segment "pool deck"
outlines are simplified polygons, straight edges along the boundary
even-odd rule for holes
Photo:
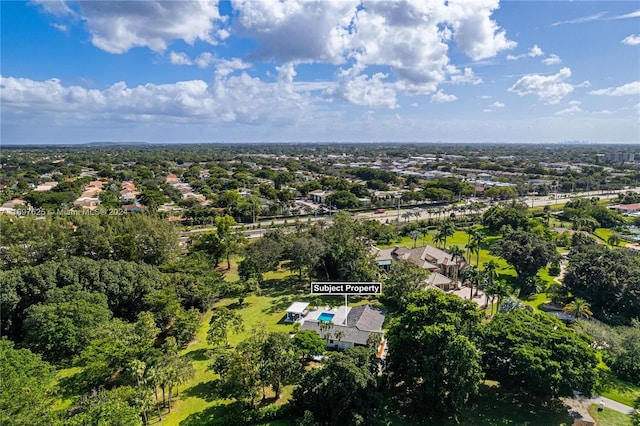
[[[350,307],[341,306],[332,310],[330,307],[321,307],[317,309],[310,310],[305,317],[301,318],[300,323],[307,320],[311,320],[318,321],[319,316],[324,313],[333,314],[334,316],[331,321],[335,324],[344,324],[346,320]]]

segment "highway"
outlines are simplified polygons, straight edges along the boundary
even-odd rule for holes
[[[412,221],[434,219],[441,219],[454,212],[456,216],[482,213],[491,206],[497,204],[509,204],[513,200],[507,200],[492,202],[486,202],[482,200],[477,201],[487,204],[483,209],[479,210],[464,209],[464,205],[458,204],[436,207],[406,207],[398,209],[388,208],[382,215],[371,212],[358,213],[353,215],[356,219],[372,219],[392,223],[399,219],[400,223],[404,223]],[[619,193],[633,192],[640,193],[640,187],[605,192],[601,191],[592,191],[569,194],[559,194],[553,193],[546,196],[518,198],[518,201],[525,203],[530,207],[537,207],[549,205],[561,205],[575,199],[596,197],[600,199],[616,199]],[[258,222],[254,225],[248,224],[243,227],[257,227],[257,229],[246,230],[242,231],[246,238],[259,238],[275,226],[287,224],[292,224],[287,229],[293,229],[296,217],[292,217],[285,219],[281,219]],[[215,227],[206,227],[181,232],[180,235],[184,241],[194,234],[215,230]],[[299,222],[305,223],[309,220],[330,222],[332,218],[328,216],[311,217],[307,216],[299,216]],[[402,213],[411,212],[412,216],[404,218]],[[243,225],[237,225],[235,229],[240,229]],[[455,210],[450,209],[455,206]]]

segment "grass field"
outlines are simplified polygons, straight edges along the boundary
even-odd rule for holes
[[[593,404],[589,406],[588,411],[593,418],[596,422],[598,426],[631,426],[631,420],[630,416],[624,414],[614,410],[605,407],[603,411],[598,411],[598,404]]]

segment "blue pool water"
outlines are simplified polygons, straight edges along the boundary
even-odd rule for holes
[[[335,314],[324,312],[317,317],[318,321],[330,322],[334,316]]]

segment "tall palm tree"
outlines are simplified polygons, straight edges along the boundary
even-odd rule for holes
[[[420,236],[420,231],[416,230],[413,230],[409,232],[408,236],[414,240],[414,243],[413,248],[416,248],[416,242],[417,240]]]
[[[455,261],[456,266],[454,272],[454,282],[457,289],[458,285],[458,280],[460,265],[464,260],[464,252],[458,245],[453,245],[449,250],[450,255],[452,260]]]
[[[455,227],[453,223],[450,219],[443,221],[443,223],[438,227],[438,234],[442,236],[443,245],[443,249],[447,250],[446,249],[446,242],[448,238],[449,237],[453,236],[455,232]]]
[[[466,270],[462,274],[462,282],[468,281],[470,284],[470,300],[473,299],[473,290],[475,284],[476,290],[476,295],[480,284],[484,277],[484,272],[473,266]]]
[[[471,237],[471,243],[473,244],[473,248],[472,253],[476,254],[476,267],[479,267],[480,253],[481,246],[486,242],[486,235],[480,230],[475,230],[474,234]]]
[[[512,288],[506,281],[502,280],[496,280],[493,285],[494,293],[498,300],[496,308],[496,312],[498,312],[501,304],[504,298],[509,296],[512,292]],[[493,308],[492,313],[493,315]]]
[[[594,314],[592,312],[590,309],[590,304],[584,300],[579,298],[575,298],[572,302],[568,304],[563,308],[563,312],[573,316],[578,319],[582,318],[587,319]]]
[[[494,289],[494,280],[498,278],[497,273],[498,265],[493,259],[489,261],[484,263],[483,262],[484,272],[485,276],[487,280],[487,285],[485,290],[485,294],[487,295],[487,305],[488,301],[489,292],[486,291],[487,287],[492,293]],[[493,295],[491,301],[493,303]]]

